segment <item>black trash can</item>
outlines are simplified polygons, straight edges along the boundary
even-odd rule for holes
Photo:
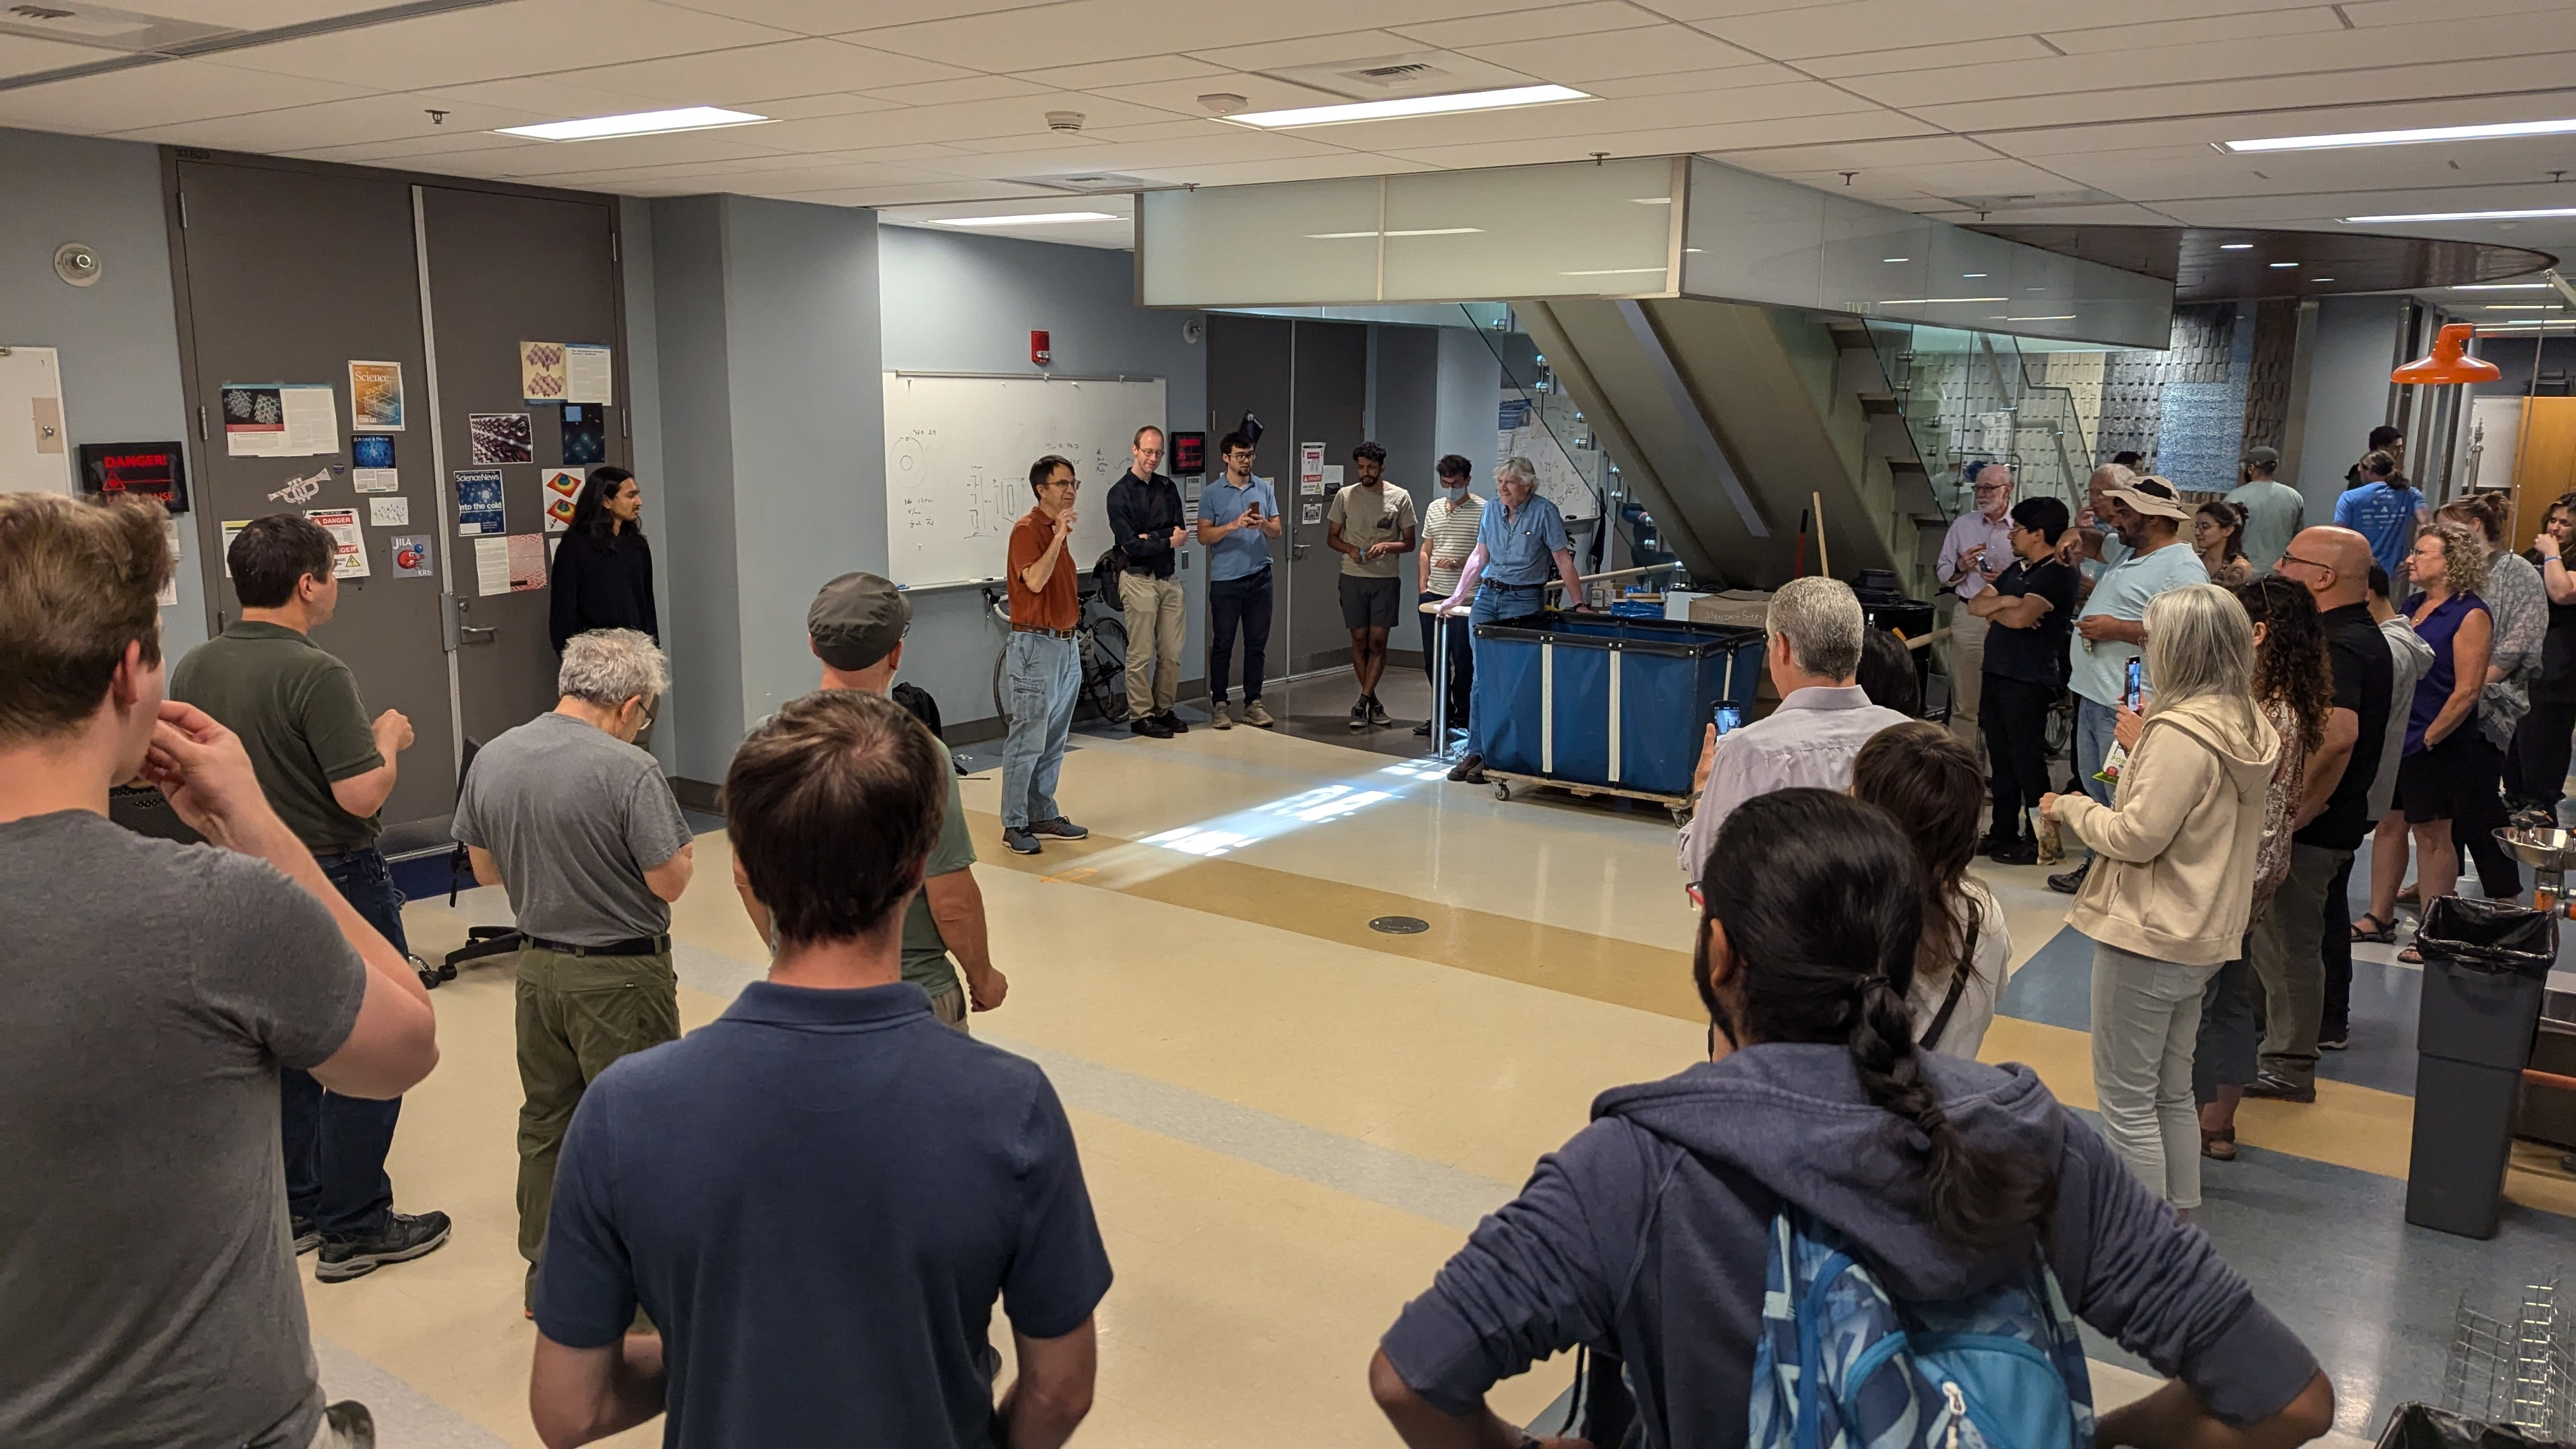
[[[2377,1442],[2376,1449],[2532,1449],[2546,1442],[2512,1424],[2492,1424],[2454,1412],[2448,1412],[2417,1402],[2407,1402],[2396,1408]]]
[[[2405,1217],[2408,1223],[2483,1240],[2495,1236],[2523,1071],[2528,1062],[2556,946],[2555,916],[2504,902],[2447,896],[2431,901],[2415,943],[2424,959],[2418,1034],[2419,1061]]]

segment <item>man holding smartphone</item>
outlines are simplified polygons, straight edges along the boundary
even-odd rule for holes
[[[1236,631],[1243,635],[1243,722],[1267,729],[1276,722],[1260,704],[1272,610],[1272,559],[1267,541],[1278,538],[1283,528],[1272,483],[1253,474],[1254,444],[1238,431],[1225,434],[1217,447],[1223,470],[1217,482],[1202,491],[1197,533],[1208,554],[1210,627],[1208,676],[1212,727],[1223,731],[1234,725],[1226,702]]]

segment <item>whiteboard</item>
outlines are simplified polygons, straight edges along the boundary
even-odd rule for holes
[[[0,347],[0,492],[19,491],[74,492],[74,479],[57,352],[51,347]]]
[[[1006,571],[1007,538],[1014,523],[1035,505],[1027,470],[1041,456],[1056,453],[1073,461],[1082,480],[1070,557],[1085,572],[1112,541],[1105,510],[1107,487],[1129,468],[1132,434],[1143,425],[1166,426],[1163,379],[1107,380],[909,375],[891,372],[884,375],[889,577],[903,587],[999,580]]]

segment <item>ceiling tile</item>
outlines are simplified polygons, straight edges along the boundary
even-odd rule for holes
[[[1436,52],[1440,48],[1423,46],[1385,29],[1363,29],[1344,31],[1322,31],[1317,34],[1246,45],[1194,50],[1195,57],[1238,71],[1279,70]]]
[[[716,161],[781,153],[728,138],[748,134],[757,127],[744,129],[607,139],[573,143],[542,143],[525,151],[474,153],[478,161],[490,156],[501,174],[535,177],[557,174],[589,174],[628,167],[692,161]]]
[[[378,85],[414,89],[522,75],[570,61],[610,64],[754,45],[793,38],[791,33],[646,0],[510,0],[506,3],[452,11],[223,53],[223,64],[238,69],[316,78],[367,77]]]
[[[1465,140],[1438,146],[1409,146],[1389,153],[1446,167],[1482,166],[1585,159],[1598,150],[1621,158],[1702,152],[1723,159],[1731,148],[1772,148],[1792,139],[1825,141],[1926,133],[1930,128],[1878,110],[1841,115],[1765,117],[1728,123],[1606,133],[1556,140],[1515,139]]]
[[[1651,28],[1598,32],[1552,39],[1468,47],[1465,54],[1517,70],[1538,79],[1576,86],[1600,79],[1670,72],[1702,70],[1759,62],[1764,58],[1680,25],[1662,25]]]
[[[445,102],[505,108],[533,113],[545,120],[580,118],[627,113],[659,104],[613,90],[580,85],[550,77],[530,77],[461,83],[428,88],[423,91]]]
[[[1061,93],[1022,78],[998,75],[966,74],[952,79],[916,84],[866,88],[868,94],[905,106],[941,105]]]
[[[610,88],[674,105],[732,105],[830,92],[882,92],[889,88],[944,81],[970,74],[958,68],[829,40],[799,40],[552,73],[547,78],[595,88]]]
[[[2125,60],[2134,51],[2225,42],[2271,39],[2284,36],[2343,31],[2347,28],[2330,6],[2307,6],[2264,12],[2073,29],[2051,28],[2043,32],[2048,42],[2064,52],[2079,55],[2119,54]]]
[[[383,7],[387,0],[130,0],[119,8],[164,18],[229,27],[245,31],[258,31],[361,13]]]
[[[394,140],[276,152],[304,159],[360,164],[408,163],[433,172],[445,172],[447,160],[473,152],[534,146],[542,143],[478,132],[465,132]]]
[[[1745,87],[1717,93],[1691,93],[1577,102],[1510,110],[1405,119],[1313,128],[1306,133],[1331,143],[1396,154],[1421,155],[1422,148],[1516,140],[1582,142],[1572,153],[1583,156],[1611,137],[1647,132],[1715,126],[1751,119],[1787,120],[1860,111],[1885,118],[1891,124],[1866,134],[1910,134],[1931,128],[1904,124],[1878,108],[1823,83],[1802,81],[1796,83]]]
[[[1220,53],[1230,48],[1304,42],[1307,38],[1470,16],[1494,10],[1496,0],[1304,0],[1294,5],[1208,4],[1203,0],[1062,0],[1056,4],[1001,14],[977,14],[857,32],[866,44],[991,70],[1014,71],[1116,60],[1145,48],[1157,53],[1187,53],[1232,66],[1295,64],[1419,48],[1394,36],[1356,51],[1316,55],[1307,60],[1249,62]]]
[[[2098,85],[2047,96],[1990,96],[1940,104],[1922,102],[1906,106],[1910,112],[1944,127],[1975,131],[2025,127],[2038,129],[2166,115],[2223,117],[2258,126],[2257,135],[2303,134],[2273,129],[2261,118],[2244,116],[2249,99],[2281,111],[2315,109],[2378,93],[2485,98],[2493,93],[2563,88],[2576,65],[2565,52],[2473,61],[2401,66],[2378,70],[2326,70],[2265,76],[2258,87],[2241,80],[2216,80],[2109,88]],[[2159,51],[2124,59],[2123,66],[2149,64]],[[2357,129],[2381,129],[2387,122],[2364,120]],[[1873,82],[1862,80],[1842,83],[1865,92]],[[2376,117],[2380,111],[2366,108],[2360,114]],[[2334,37],[2310,37],[2304,44]]]
[[[2155,146],[2207,148],[2222,140],[2502,121],[2540,116],[2576,115],[2576,88],[2549,92],[2519,91],[2514,95],[2416,101],[2339,98],[2340,104],[2228,114],[2193,114],[2173,118],[2042,126],[2025,129],[1971,127],[1976,134],[2006,153],[2028,157],[2115,151]],[[2500,141],[2422,147],[2450,155],[2473,155],[2489,146],[2519,144]]]
[[[763,101],[757,106],[760,113],[781,121],[846,115],[897,108],[897,103],[851,93],[826,93],[817,95]]]
[[[2460,20],[2474,17],[2545,12],[2564,13],[2564,0],[2350,0],[2339,7],[2357,27],[2368,27]]]
[[[1953,67],[1993,62],[2018,62],[2044,59],[2057,53],[2031,35],[2015,35],[1951,43],[1868,51],[1802,60],[1798,69],[1821,78],[1838,78],[1906,71],[1945,71]]]
[[[1087,131],[1070,133],[1049,132],[960,140],[939,148],[943,153],[962,157],[1010,154],[1032,155],[1063,151],[1092,152],[1106,143]],[[1065,162],[1067,166],[1088,167],[1089,163],[1078,157]]]
[[[895,109],[863,115],[786,121],[758,128],[770,149],[804,151],[835,150],[915,142],[954,143],[1001,137],[1042,137],[1050,135],[1044,113],[1063,108],[1085,113],[1087,124],[1108,127],[1171,120],[1169,113],[1083,93],[1046,93],[1017,99]]]
[[[15,77],[92,64],[119,57],[117,52],[16,35],[0,35],[0,76]]]
[[[1462,49],[1478,46],[1651,27],[1658,23],[1657,15],[1621,0],[1577,0],[1567,3],[1459,20],[1427,22],[1390,27],[1414,42],[1435,47]]]
[[[283,79],[194,61],[172,61],[106,74],[0,92],[0,124],[19,124],[47,130],[99,134],[362,96],[374,89],[332,80]]]
[[[1230,94],[1244,97],[1243,111],[1259,111],[1341,103],[1350,98],[1271,77],[1230,70],[1215,70],[1209,75],[1186,81],[1094,88],[1093,93],[1159,109],[1172,117],[1189,117],[1204,122],[1211,116],[1196,99],[1203,94]]]
[[[1795,172],[1868,172],[1992,158],[1996,152],[1971,139],[1949,135],[1860,140],[1729,152],[1726,163],[1771,174]]]
[[[674,4],[705,13],[739,19],[807,35],[826,36],[852,31],[858,25],[887,26],[938,19],[958,13],[961,0],[865,0],[863,5],[847,0],[668,0]],[[1056,0],[970,0],[975,12],[995,12],[1052,4]]]
[[[1120,88],[1228,74],[1224,68],[1189,56],[1170,54],[1047,68],[1019,73],[1019,78],[1051,89],[1116,91]]]
[[[1060,200],[1064,194],[1043,188],[1021,187],[966,178],[912,185],[880,186],[800,193],[786,198],[810,204],[856,206],[923,204],[944,201],[974,201],[1010,197],[1023,197]]]
[[[125,139],[255,152],[279,152],[323,145],[402,141],[431,142],[454,151],[453,138],[549,119],[544,115],[487,106],[466,106],[415,95],[391,93],[115,133]],[[451,108],[443,123],[433,123],[428,113],[431,108]]]
[[[1249,162],[1204,164],[1190,167],[1187,175],[1150,173],[1154,179],[1211,186],[1249,184],[1336,178],[1345,176],[1397,174],[1437,169],[1432,164],[1379,155],[1368,159],[1365,169],[1354,170],[1348,158],[1312,157]]]
[[[1698,27],[1777,60],[1846,54],[1858,49],[1924,46],[2039,32],[2066,22],[2069,8],[2058,0],[1967,0],[1930,6],[1914,0],[1844,0],[1840,3],[1783,10],[1764,10],[1698,19]],[[2116,14],[2124,21],[2141,23],[2278,9],[2278,0],[2125,0]]]
[[[1704,69],[1603,79],[1587,82],[1582,88],[1599,97],[1609,99],[1737,89],[1749,86],[1801,82],[1810,79],[1798,69],[1767,62]]]

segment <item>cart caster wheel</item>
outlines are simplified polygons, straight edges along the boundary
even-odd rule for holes
[[[425,990],[435,990],[441,983],[442,978],[435,969],[421,969],[417,973]]]
[[[1690,819],[1690,813],[1686,808],[1679,806],[1668,806],[1668,813],[1676,827],[1686,827]]]
[[[1494,785],[1495,798],[1501,801],[1508,801],[1511,797],[1511,789],[1509,783],[1497,781]]]

